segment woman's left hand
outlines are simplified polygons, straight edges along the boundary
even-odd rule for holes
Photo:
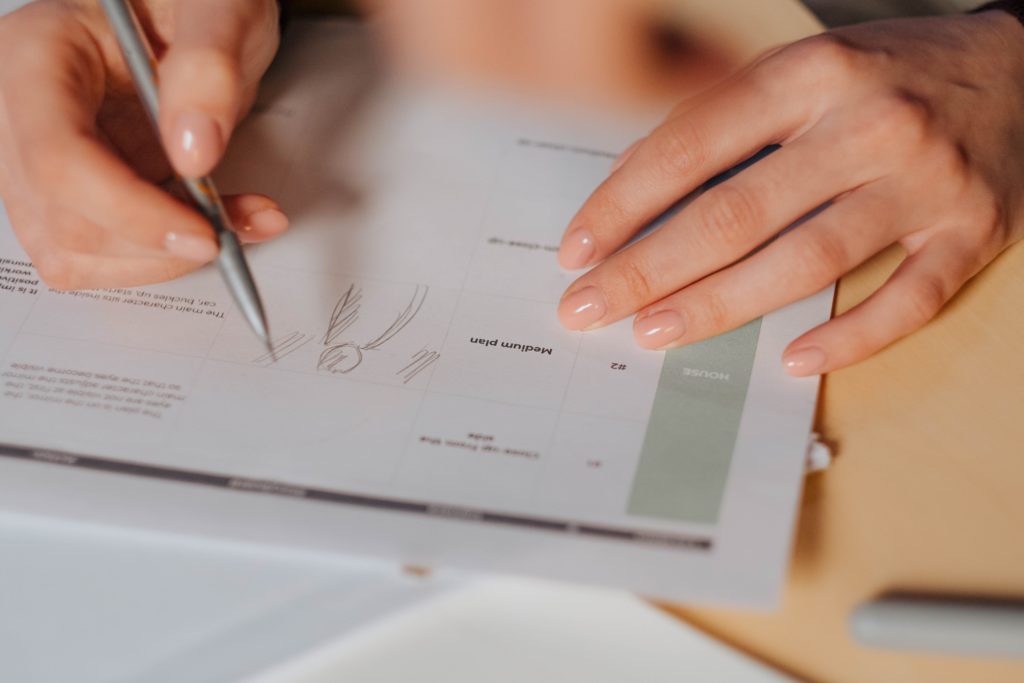
[[[878,22],[837,30],[775,50],[699,101],[684,103],[657,129],[625,153],[607,180],[594,192],[567,228],[558,256],[563,267],[573,269],[599,264],[573,283],[562,298],[558,314],[565,327],[578,330],[606,325],[633,314],[636,342],[647,348],[671,348],[711,337],[818,291],[890,244],[901,244],[908,256],[888,281],[862,304],[792,341],[782,359],[788,371],[797,375],[823,373],[855,363],[927,323],[966,281],[1024,234],[1024,25],[1001,11],[963,16]],[[699,197],[657,231],[629,247],[618,251],[640,229],[704,182],[773,143],[782,148]],[[826,203],[826,208],[772,241],[782,230]]]

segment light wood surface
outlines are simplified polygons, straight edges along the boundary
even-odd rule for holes
[[[1024,661],[977,659],[869,649],[854,644],[847,631],[847,617],[857,604],[890,589],[1024,596],[1024,244],[1017,244],[971,282],[929,326],[869,360],[825,377],[817,422],[818,431],[833,445],[837,458],[830,470],[807,477],[795,551],[781,611],[770,614],[666,606],[668,610],[758,657],[803,678],[817,681],[871,683],[898,681],[1016,683],[1024,680]],[[848,310],[881,284],[902,256],[894,248],[842,279],[837,294],[836,313]],[[777,20],[769,27],[787,40],[815,29],[788,1],[773,3],[751,0],[761,13],[771,4]]]
[[[930,683],[974,681],[992,683],[1024,681],[1024,663],[883,651],[859,647],[848,636],[846,620],[855,605],[891,588],[1024,597],[1024,245],[1018,244],[974,280],[931,325],[868,361],[825,378],[817,429],[834,445],[837,459],[829,470],[808,477],[799,523],[796,547],[781,611],[771,614],[669,608],[683,618],[775,665],[812,680],[835,682],[926,681]],[[873,290],[897,264],[899,255],[891,251],[841,281],[836,311],[845,311]]]

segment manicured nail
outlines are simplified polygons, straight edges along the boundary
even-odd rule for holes
[[[585,228],[577,228],[568,234],[563,240],[559,250],[558,257],[560,263],[563,268],[570,270],[580,269],[589,264],[595,254],[596,248],[592,235]]]
[[[588,328],[604,317],[607,309],[604,298],[599,289],[592,286],[588,286],[564,298],[558,308],[558,316],[563,326],[571,330],[582,330]]]
[[[219,126],[207,115],[196,112],[184,112],[176,119],[174,133],[174,143],[175,147],[172,151],[177,170],[185,175],[194,176],[205,175],[212,170],[220,156],[223,145]]]
[[[203,262],[212,261],[218,254],[219,250],[217,245],[212,239],[189,234],[172,233],[165,235],[165,246],[167,250],[176,256],[190,261]]]
[[[284,232],[289,227],[289,220],[283,212],[275,208],[268,208],[253,213],[247,216],[241,231],[246,234],[246,238],[268,238]]]
[[[643,137],[633,143],[622,152],[614,161],[609,171],[609,175],[614,173],[624,165],[643,141]]]
[[[783,363],[786,370],[789,374],[796,376],[805,376],[817,374],[824,368],[827,358],[823,350],[814,346],[797,349],[783,355]]]
[[[683,318],[679,313],[669,310],[665,310],[636,319],[634,323],[634,334],[637,342],[641,347],[651,349],[659,349],[675,341],[683,335],[685,328]]]

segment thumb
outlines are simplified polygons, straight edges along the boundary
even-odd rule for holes
[[[220,160],[234,127],[248,102],[247,97],[269,63],[277,44],[276,5],[269,0],[180,0],[175,3],[173,40],[159,66],[160,100],[160,127],[165,149],[175,170],[182,175],[195,177],[208,174]]]

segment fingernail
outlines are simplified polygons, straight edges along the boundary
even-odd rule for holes
[[[223,144],[219,127],[209,116],[198,112],[182,112],[175,121],[175,160],[178,171],[188,176],[200,176],[209,173],[215,165],[222,151]]]
[[[573,270],[585,267],[592,259],[596,251],[596,247],[592,235],[585,228],[577,228],[568,234],[563,240],[558,253],[558,259],[563,268]]]
[[[206,262],[211,261],[218,255],[219,249],[215,242],[211,239],[189,234],[182,234],[170,232],[165,237],[165,246],[168,251],[177,256],[184,259],[199,262]]]
[[[682,336],[685,330],[683,318],[679,313],[669,310],[666,310],[636,319],[634,323],[634,334],[638,344],[643,348],[654,349],[659,349],[675,341]]]
[[[283,212],[275,208],[268,208],[253,213],[247,216],[242,231],[246,233],[248,237],[271,237],[283,232],[289,227],[289,220]]]
[[[571,330],[584,330],[603,318],[607,309],[603,295],[596,287],[588,286],[564,298],[558,308],[558,316],[563,326]]]
[[[796,376],[804,376],[818,374],[825,365],[827,358],[823,350],[814,346],[798,349],[784,354],[783,363],[786,370],[789,374]]]
[[[610,175],[614,173],[625,164],[632,155],[643,140],[643,137],[633,143],[622,152],[614,161],[610,169],[609,174]]]

